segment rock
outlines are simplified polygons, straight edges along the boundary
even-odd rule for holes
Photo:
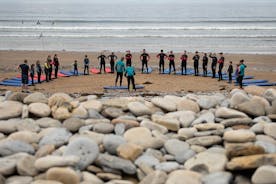
[[[264,132],[265,134],[270,136],[274,138],[275,140],[276,138],[276,124],[274,123],[268,123],[264,125]]]
[[[227,169],[232,171],[233,170],[243,170],[254,169],[264,165],[275,165],[276,163],[276,154],[260,154],[258,155],[254,155],[238,157],[233,158],[230,162],[227,163]]]
[[[20,175],[25,176],[35,176],[39,173],[38,172],[35,167],[34,165],[35,161],[36,160],[34,156],[33,156],[27,155],[29,156],[26,156],[21,159],[17,162],[17,171]]]
[[[118,146],[117,151],[117,155],[120,156],[120,157],[125,159],[134,161],[138,156],[142,154],[143,150],[143,147],[140,146],[135,144],[129,143],[125,143],[127,144],[122,144]]]
[[[167,180],[165,184],[183,184],[183,181],[185,181],[185,184],[201,184],[201,177],[203,177],[199,173],[187,170],[177,170],[170,173]]]
[[[180,123],[177,119],[165,117],[157,117],[159,118],[154,118],[153,120],[154,122],[159,124],[167,128],[168,130],[177,131],[180,129]]]
[[[216,172],[206,175],[202,178],[202,182],[205,184],[227,184],[231,183],[231,182],[233,178],[232,174],[228,172],[220,171],[221,172]]]
[[[247,125],[251,123],[252,123],[252,119],[248,118],[231,118],[233,119],[228,119],[221,121],[221,125],[222,124],[226,127],[228,127],[236,125]]]
[[[183,99],[177,103],[177,111],[191,111],[197,113],[201,110],[200,109],[199,105],[195,102],[191,100],[187,99]]]
[[[17,130],[20,131],[25,131],[38,132],[40,131],[40,127],[37,125],[33,119],[21,119],[23,120],[19,120],[19,122],[16,126]]]
[[[184,141],[190,138],[194,137],[194,133],[197,132],[197,129],[193,127],[194,128],[182,128],[178,130],[178,135],[179,139],[184,140]]]
[[[241,104],[250,100],[248,96],[246,96],[248,95],[242,92],[235,92],[237,93],[233,94],[230,100],[230,105],[231,107],[235,107],[240,104]]]
[[[40,126],[42,128],[57,127],[61,127],[62,125],[60,122],[60,121],[47,117],[43,118],[41,118],[37,120],[36,119],[36,124]]]
[[[110,173],[97,173],[97,177],[98,177],[103,180],[107,181],[114,180],[119,180],[123,178],[120,176],[121,175]]]
[[[264,132],[264,125],[268,123],[264,122],[259,122],[261,123],[257,123],[253,125],[250,129],[252,131],[256,134],[263,134]]]
[[[209,111],[206,112],[200,115],[197,119],[193,121],[192,125],[204,123],[214,123],[215,119],[215,117],[213,113]]]
[[[28,110],[29,112],[38,117],[46,117],[50,115],[51,111],[48,105],[47,105],[43,103],[33,103],[29,105]]]
[[[68,118],[70,119],[66,119],[63,123],[63,127],[67,129],[68,131],[72,132],[76,132],[83,126],[85,126],[85,121],[79,118]]]
[[[108,167],[112,169],[117,169],[122,171],[127,174],[135,174],[136,172],[136,168],[134,164],[131,161],[120,158],[113,156],[105,154],[100,154],[95,162],[101,166]]]
[[[43,103],[48,104],[48,100],[46,96],[42,93],[39,92],[35,92],[28,95],[28,96],[24,98],[23,102],[26,104],[37,103]]]
[[[127,106],[129,102],[130,101],[126,98],[122,98],[122,97],[120,98],[114,98],[108,99],[104,101],[103,100],[103,104],[104,106],[115,107],[125,109],[127,109]]]
[[[47,180],[50,180],[59,181],[64,184],[79,184],[80,180],[78,175],[77,174],[73,169],[69,168],[62,168],[54,167],[52,168],[51,168],[47,171],[46,176]]]
[[[104,184],[104,182],[95,175],[91,173],[84,171],[86,172],[82,172],[83,180],[83,181],[95,184]]]
[[[126,129],[126,125],[122,123],[119,123],[115,125],[114,130],[115,134],[118,135],[123,136],[123,134],[124,134]]]
[[[254,173],[252,177],[252,182],[255,184],[271,184],[275,183],[276,179],[276,166],[265,165],[258,168]]]
[[[263,96],[264,92],[265,92],[265,88],[257,86],[251,85],[253,86],[248,86],[244,87],[244,91],[252,95]]]
[[[100,112],[102,109],[103,105],[100,101],[96,100],[89,100],[83,103],[82,104],[83,107],[88,110],[92,109],[98,112]]]
[[[5,102],[0,102],[0,120],[4,120],[12,118],[20,117],[22,112],[23,106],[21,103],[14,101],[3,101]]]
[[[256,137],[255,133],[249,130],[241,129],[239,130],[234,130],[226,131],[223,136],[223,139],[226,141],[231,142],[235,142],[239,143],[246,142],[255,141]]]
[[[224,129],[224,125],[216,123],[205,123],[203,124],[195,124],[193,127],[197,129],[198,131],[202,131],[217,130],[222,130]]]
[[[35,143],[37,143],[39,141],[39,137],[36,133],[28,131],[20,131],[13,133],[9,135],[8,139],[12,140],[16,140],[25,142],[30,144]]]
[[[114,125],[113,124],[105,123],[97,123],[99,124],[95,124],[93,127],[93,131],[100,133],[106,134],[111,133],[112,133],[114,129]]]
[[[86,119],[88,116],[88,112],[84,107],[80,106],[74,109],[73,110],[71,115],[73,115],[71,116],[77,118]]]
[[[265,98],[270,102],[274,101],[276,98],[276,90],[272,88],[270,88],[266,90],[263,95],[264,97]]]
[[[135,120],[123,119],[115,118],[117,119],[113,119],[111,122],[112,124],[116,126],[118,124],[124,124],[126,129],[128,129],[134,127],[138,127],[141,125]]]
[[[167,178],[168,177],[166,173],[162,171],[155,171],[151,173],[144,178],[143,179],[139,184],[164,184],[166,182]]]
[[[9,134],[16,131],[17,129],[17,124],[19,123],[19,119],[8,119],[10,120],[6,120],[0,121],[0,132],[7,134]]]
[[[33,178],[28,176],[12,176],[8,178],[7,178],[5,182],[7,184],[30,184],[33,180]]]
[[[165,116],[165,118],[174,119],[178,120],[182,126],[183,127],[189,127],[191,123],[195,120],[196,116],[196,114],[194,112],[190,111],[177,111],[175,112],[167,113]],[[159,119],[159,117],[158,117],[154,119]]]
[[[144,164],[150,167],[153,167],[160,163],[160,161],[158,159],[151,155],[144,154],[141,156],[137,159],[136,158],[135,164],[139,166],[139,165],[143,165]]]
[[[155,97],[151,99],[151,102],[156,106],[168,112],[176,111],[177,107],[176,108],[176,104],[169,100],[164,98],[159,97]]]
[[[261,154],[265,153],[264,149],[260,146],[258,146],[248,143],[243,143],[241,144],[226,144],[225,147],[226,151],[226,155],[230,158],[242,156],[246,156],[250,155]]]
[[[167,128],[163,126],[153,122],[149,120],[143,120],[140,125],[142,127],[144,127],[148,129],[153,131],[154,130],[158,131],[163,134],[167,133],[168,131],[168,129]]]
[[[103,140],[105,136],[106,135],[90,131],[84,131],[80,133],[80,136],[78,136],[75,134],[74,138],[83,137],[85,137],[93,140],[99,145],[103,143]]]
[[[151,110],[144,104],[140,102],[136,101],[138,102],[131,102],[128,104],[128,108],[130,111],[131,112],[136,116],[150,115],[151,114]]]
[[[159,148],[163,146],[163,142],[160,140],[156,138],[152,137],[151,132],[146,128],[142,127],[138,127],[136,128],[132,128],[125,132],[124,137],[127,142],[139,145],[143,147],[144,149],[149,148]]]
[[[112,134],[104,136],[103,143],[105,149],[108,153],[112,154],[116,154],[117,152],[117,148],[121,145],[126,143],[126,140],[122,137],[117,135],[113,135]]]
[[[222,142],[222,138],[219,136],[203,136],[201,137],[197,137],[186,140],[187,143],[193,145],[197,145],[206,147],[218,144]]]
[[[228,160],[222,148],[211,148],[203,152],[199,153],[194,157],[191,158],[185,162],[184,167],[187,169],[191,169],[197,166],[201,165],[205,165],[207,168],[209,173],[210,173],[218,171],[223,171]]]
[[[88,118],[93,119],[104,119],[104,117],[97,111],[93,109],[89,109],[87,110],[88,112]]]
[[[3,184],[5,183],[5,179],[1,174],[0,176],[0,183]]]
[[[58,107],[63,105],[61,104],[67,103],[65,102],[69,103],[74,100],[72,99],[74,98],[72,98],[68,95],[64,93],[56,93],[52,95],[48,100],[48,105],[51,107],[56,106]]]
[[[177,160],[178,162],[183,163],[185,160],[185,153],[189,151],[189,146],[186,142],[180,141],[176,139],[171,139],[167,141],[166,141],[164,145],[164,147],[168,153],[173,155],[177,158],[178,158]]]
[[[5,141],[1,141],[0,144],[0,155],[3,156],[12,155],[16,153],[23,152],[27,153],[34,154],[34,148],[29,144],[21,141],[15,140],[9,140]]]
[[[16,168],[16,160],[8,158],[0,158],[0,175],[4,175],[4,176],[13,174],[15,172]]]
[[[28,95],[28,94],[20,92],[13,92],[13,93],[9,95],[6,99],[6,100],[10,101],[14,101],[23,102],[25,97],[29,96]]]
[[[21,118],[24,119],[29,117],[28,105],[23,105],[22,109],[22,113]]]
[[[117,118],[123,115],[124,113],[122,109],[113,107],[109,107],[105,109],[102,111],[103,116],[105,116],[106,118],[110,118],[114,119],[112,118]]]
[[[273,142],[263,141],[259,141],[261,140],[257,141],[256,140],[255,145],[258,146],[262,147],[265,151],[265,153],[276,153],[276,144],[271,143]]]
[[[236,110],[227,108],[225,107],[221,107],[217,109],[215,113],[215,116],[218,118],[223,118],[227,119],[232,118],[247,118],[248,116],[246,114]]]
[[[55,128],[48,134],[43,136],[40,141],[39,144],[40,147],[46,145],[54,145],[58,147],[59,146],[63,145],[68,142],[69,138],[73,135],[65,129],[63,128]]]
[[[36,158],[38,158],[46,156],[50,154],[55,151],[55,146],[53,145],[45,145],[41,147],[37,150],[37,151],[35,155]]]
[[[67,147],[64,152],[64,156],[76,156],[80,158],[80,160],[78,164],[76,164],[77,167],[82,170],[86,168],[88,165],[92,164],[97,157],[99,153],[99,149],[97,143],[94,141],[90,139],[86,138],[77,138],[74,140],[69,142],[68,146]]]
[[[167,173],[169,173],[173,171],[178,169],[180,166],[177,162],[163,162],[161,163],[160,163],[156,165],[155,166],[155,170],[158,170],[163,171]]]
[[[197,98],[197,102],[200,107],[200,108],[204,109],[208,109],[216,107],[216,106],[219,102],[217,98],[214,96],[200,96],[198,100]]]
[[[251,100],[253,101],[248,101],[241,104],[237,105],[237,109],[251,116],[257,117],[260,116],[264,116],[265,114],[265,110],[264,106],[260,104],[255,101]]]
[[[62,184],[62,183],[57,181],[51,180],[36,180],[31,183],[32,184]]]

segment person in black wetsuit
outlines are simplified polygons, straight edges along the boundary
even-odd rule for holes
[[[84,75],[89,75],[89,67],[90,61],[87,55],[85,55],[84,62]],[[86,74],[86,72],[87,72],[87,73]]]
[[[193,56],[194,64],[194,75],[197,76],[199,75],[199,70],[198,69],[200,56],[198,55],[198,51],[196,51],[195,54],[194,58]]]
[[[129,66],[133,65],[132,64],[132,55],[129,50],[128,50],[125,56],[126,61],[126,65]]]
[[[187,73],[187,63],[188,57],[186,51],[186,49],[183,54],[180,59],[181,59],[181,74],[184,75],[184,69],[185,71],[185,76]]]
[[[32,82],[32,86],[34,86],[34,82],[35,70],[35,64],[31,64],[30,71],[30,75]]]
[[[168,57],[169,63],[169,75],[171,72],[171,68],[173,67],[174,71],[174,75],[176,73],[175,64],[175,60],[174,62],[175,56],[173,53],[173,51],[170,51],[170,53]]]
[[[102,67],[104,69],[104,73],[106,73],[105,68],[105,61],[106,57],[102,52],[100,56],[98,56],[98,58],[100,61],[100,74],[102,70]]]
[[[40,62],[38,59],[36,62],[36,70],[38,78],[38,83],[41,83],[41,80],[42,68],[40,64]]]
[[[207,77],[207,73],[208,59],[207,53],[204,53],[203,60],[203,64],[202,62],[203,66],[202,64],[203,70],[203,76],[206,77]]]
[[[146,67],[147,75],[148,73],[148,62],[150,58],[149,54],[145,52],[147,51],[144,49],[143,48],[143,53],[141,54],[140,59],[142,63],[142,74],[144,70],[144,64]]]
[[[212,58],[211,68],[212,70],[212,78],[215,78],[216,76],[216,70],[217,62],[217,58],[215,53],[212,54],[211,52],[209,55],[210,58]]]
[[[114,73],[115,60],[117,60],[117,57],[114,53],[113,51],[108,57],[110,61],[111,73]]]
[[[224,80],[223,79],[222,74],[222,70],[224,66],[224,63],[225,59],[222,52],[221,54],[220,52],[220,58],[218,62],[219,64],[219,70],[218,71],[219,77],[218,81]]]
[[[53,60],[53,64],[55,68],[54,70],[55,78],[57,78],[58,74],[59,64],[59,60],[57,56],[57,54],[55,54]]]
[[[49,69],[48,71],[49,73],[48,72],[49,80],[52,80],[52,75],[53,67],[53,63],[50,55],[48,55],[47,60],[47,61],[49,64]]]
[[[232,79],[233,69],[232,61],[230,61],[229,64],[228,70],[227,70],[229,78],[229,83],[232,83]]]
[[[19,69],[21,70],[22,87],[22,92],[28,92],[29,72],[29,67],[27,63],[28,63],[27,60],[24,60],[24,63],[19,65],[18,68]]]
[[[161,74],[161,67],[162,69],[162,73],[164,73],[164,66],[165,60],[167,57],[167,56],[164,52],[163,54],[163,50],[161,50],[161,52],[155,57],[159,58],[159,74]]]

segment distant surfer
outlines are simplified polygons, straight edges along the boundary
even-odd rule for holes
[[[39,20],[37,21],[37,25],[40,25],[41,24]]]

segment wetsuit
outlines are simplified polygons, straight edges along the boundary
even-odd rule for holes
[[[188,56],[185,54],[184,53],[181,57],[181,71],[182,73],[180,74],[184,75],[184,69],[185,71],[185,76],[187,73],[187,62]]]
[[[38,83],[41,83],[41,79],[42,69],[40,64],[36,64],[36,70],[38,78]]]
[[[73,65],[74,68],[73,73],[74,75],[78,75],[78,65],[79,64],[75,63]]]
[[[136,92],[135,82],[134,78],[135,72],[134,67],[130,66],[129,65],[126,69],[125,76],[127,77],[128,87],[129,92],[130,90],[130,83],[132,83],[133,88]]]
[[[197,76],[199,75],[199,69],[198,71],[199,63],[200,56],[196,54],[193,58],[194,62],[194,75]]]
[[[173,66],[174,72],[176,72],[174,58],[175,58],[174,54],[170,54],[168,57],[169,61],[169,74],[171,73],[171,69]]]
[[[99,58],[97,59],[100,59],[100,74],[102,70],[103,67],[104,71],[104,74],[106,72],[105,67],[105,60],[106,56],[105,55],[101,55],[97,57]]]
[[[142,53],[140,57],[142,57],[142,72],[143,74],[144,66],[145,64],[147,72],[148,74],[148,60],[149,54],[147,53]]]
[[[156,56],[159,57],[159,73],[161,73],[161,67],[162,69],[162,73],[164,73],[164,67],[165,57],[167,57],[167,55],[166,54],[161,52],[162,53],[160,53]]]
[[[84,75],[89,75],[89,66],[90,62],[88,58],[85,58],[84,61]],[[86,72],[87,70],[87,74]]]
[[[50,70],[50,65],[46,62],[44,65],[44,71],[46,79],[46,82],[49,82],[50,78],[49,80]]]
[[[53,67],[53,63],[51,59],[47,59],[47,60],[49,63],[49,67],[48,72],[49,80],[52,80],[52,75]]]
[[[29,80],[28,82],[29,76],[28,77],[29,70],[29,66],[26,64],[23,64],[19,65],[19,66],[21,70],[21,80],[23,81],[21,81],[23,85],[28,85]]]
[[[203,68],[203,76],[206,77],[207,75],[207,71],[208,61],[208,57],[207,56],[203,56],[203,66],[202,64]]]
[[[223,80],[222,74],[222,70],[224,65],[224,60],[226,59],[222,56],[219,60],[218,62],[219,64],[219,72],[218,70],[219,77],[219,81],[222,80]]]
[[[239,81],[238,79],[240,88],[243,88],[243,80],[245,72],[246,65],[242,64],[239,66]]]
[[[210,55],[208,56],[212,58],[211,70],[212,68],[212,78],[215,78],[216,76],[216,71],[217,61],[217,57],[216,56],[212,56]]]
[[[118,57],[114,54],[109,55],[108,57],[110,60],[111,73],[114,73],[114,69],[115,61],[117,58]]]
[[[53,62],[55,68],[54,72],[55,70],[55,77],[56,79],[58,75],[59,63],[58,57],[54,57]]]
[[[127,65],[131,66],[132,64],[132,54],[127,54],[125,55],[126,61],[126,65]]]
[[[115,86],[117,86],[117,82],[120,77],[120,86],[122,86],[122,82],[123,74],[125,70],[125,65],[123,61],[120,60],[116,62],[115,69],[117,73],[115,82]]]
[[[34,67],[32,68],[31,66],[30,72],[30,76],[32,81],[32,85],[34,85],[34,79],[35,71]]]
[[[230,64],[227,71],[228,73],[229,79],[229,83],[232,83],[232,76],[233,70],[233,66],[234,65]]]

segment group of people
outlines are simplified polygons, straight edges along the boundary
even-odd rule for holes
[[[119,58],[113,52],[107,56],[102,53],[96,58],[99,60],[100,65],[100,69],[99,73],[102,73],[102,68],[105,74],[106,72],[106,62],[107,58],[110,62],[111,73],[116,73],[115,86],[117,86],[118,79],[121,87],[122,85],[123,75],[127,76],[128,88],[130,91],[130,83],[135,91],[135,82],[134,78],[135,74],[135,70],[132,64],[132,55],[129,50],[127,50],[125,56],[117,60]],[[216,77],[217,64],[218,66],[218,79],[219,81],[223,80],[223,70],[225,59],[223,53],[219,53],[219,60],[214,52],[208,55],[204,53],[202,58],[202,62],[203,76],[206,77],[208,73],[208,63],[209,57],[211,58],[212,62],[211,61],[212,78]],[[43,71],[42,67],[39,60],[34,64],[29,67],[27,60],[25,60],[24,63],[19,66],[21,70],[22,76],[22,91],[27,91],[27,87],[29,83],[29,72],[32,81],[32,85],[34,85],[35,72],[37,75],[37,82],[41,84],[41,78]],[[58,72],[60,64],[56,53],[52,59],[50,54],[44,64],[44,69],[46,83],[52,80],[52,74],[56,79],[58,76]],[[162,50],[156,56],[159,60],[159,74],[165,73],[165,64],[166,58],[169,62],[169,70],[168,74],[171,74],[172,70],[176,74],[175,60],[175,56],[172,50],[167,54]],[[246,67],[242,59],[238,65],[235,73],[236,79],[242,89],[242,81],[244,76],[244,72]],[[140,58],[142,65],[141,72],[144,73],[144,68],[146,69],[146,73],[149,73],[148,63],[150,59],[150,55],[149,55],[144,48]],[[187,70],[188,56],[186,51],[184,51],[180,58],[181,66],[181,75],[187,75]],[[199,70],[200,56],[197,50],[192,58],[194,67],[194,75],[199,77]],[[83,61],[84,75],[89,75],[89,71],[90,61],[86,54]],[[229,83],[232,83],[232,76],[234,71],[232,61],[230,61],[229,65],[227,70]],[[73,74],[78,76],[78,62],[76,59],[73,64]]]

